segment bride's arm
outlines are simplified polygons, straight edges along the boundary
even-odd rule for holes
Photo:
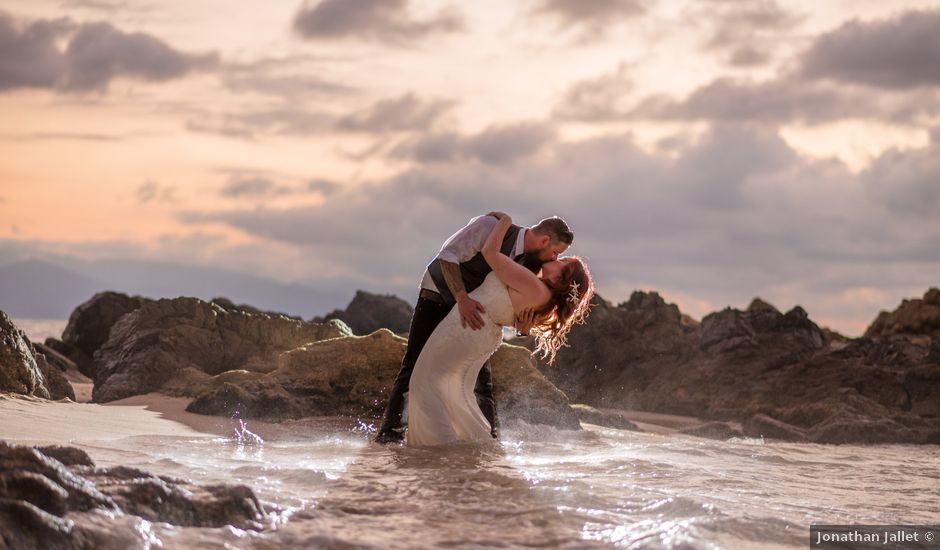
[[[500,213],[493,213],[499,220],[492,230],[482,250],[484,258],[500,280],[508,286],[522,293],[539,292],[541,283],[536,275],[526,268],[500,252],[501,244],[512,221],[511,216]]]

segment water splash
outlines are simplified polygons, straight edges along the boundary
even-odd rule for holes
[[[237,418],[239,424],[234,431],[235,439],[239,445],[254,445],[261,446],[264,442],[262,438],[248,429],[247,424],[243,419]]]
[[[372,435],[377,432],[377,428],[374,423],[368,423],[358,418],[356,419],[357,425],[351,429],[352,432],[358,434]]]

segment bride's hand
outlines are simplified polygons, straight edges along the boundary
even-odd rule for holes
[[[509,215],[505,213],[497,211],[492,211],[487,214],[488,216],[492,216],[497,218],[497,220],[501,220],[505,217],[509,217]]]

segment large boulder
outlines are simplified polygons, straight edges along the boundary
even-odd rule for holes
[[[85,452],[73,447],[27,447],[0,441],[0,546],[12,548],[52,548],[75,549],[125,547],[140,543],[139,533],[134,537],[143,522],[163,522],[182,527],[231,527],[261,531],[265,514],[279,511],[274,505],[261,503],[249,487],[236,485],[200,486],[126,467],[97,468]],[[94,520],[87,520],[83,513],[97,510]],[[135,521],[129,525],[125,521],[126,515],[134,516]]]
[[[895,335],[928,336],[934,339],[940,339],[940,288],[930,287],[921,299],[905,299],[893,312],[881,311],[865,332],[865,337],[874,338]]]
[[[41,366],[37,363],[31,343],[23,331],[19,329],[5,312],[0,311],[0,391],[10,392],[46,398],[50,397]]]
[[[286,317],[226,310],[219,305],[194,298],[180,297],[149,302],[122,317],[112,328],[108,340],[95,354],[93,402],[105,402],[159,390],[184,369],[193,369],[209,375],[216,375],[233,369],[264,373],[277,369],[277,357],[282,352],[316,341],[348,335],[348,330],[342,323],[332,322],[324,324],[307,323]]]
[[[82,374],[91,378],[95,377],[93,357],[95,353],[108,339],[112,326],[124,315],[153,300],[139,296],[130,296],[120,292],[107,291],[97,293],[91,298],[74,309],[63,332],[61,341],[47,338],[46,345],[75,362]]]
[[[231,372],[173,387],[179,395],[188,389],[197,395],[187,409],[191,412],[277,421],[316,415],[341,415],[372,419],[380,419],[393,381],[400,368],[407,341],[386,329],[381,329],[367,336],[352,336],[311,343],[279,354],[277,369],[267,373]],[[545,424],[568,429],[580,429],[577,418],[565,396],[539,373],[526,349],[503,344],[491,359],[496,397],[501,422],[509,424],[520,421],[532,424]]]
[[[381,295],[359,290],[345,310],[335,310],[321,318],[315,318],[313,322],[324,322],[334,319],[342,320],[351,328],[354,334],[361,335],[369,334],[379,329],[384,328],[399,334],[409,332],[413,310],[410,304],[394,295]]]

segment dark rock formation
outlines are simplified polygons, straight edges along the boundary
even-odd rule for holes
[[[95,375],[93,358],[95,353],[108,339],[112,326],[124,315],[153,300],[138,296],[131,296],[117,292],[107,291],[97,293],[91,298],[74,309],[63,332],[62,340],[47,339],[46,345],[73,361],[84,375],[94,379]]]
[[[629,301],[614,307],[598,297],[586,324],[574,327],[569,336],[569,346],[559,351],[555,366],[539,365],[540,370],[574,400],[599,408],[636,409],[742,423],[745,435],[831,443],[930,443],[940,431],[940,338],[934,337],[933,306],[940,297],[931,289],[922,300],[905,301],[896,313],[882,314],[868,333],[881,336],[830,340],[835,333],[819,328],[799,305],[784,313],[758,298],[745,311],[728,308],[705,316],[697,327],[684,322],[676,306],[666,303],[655,293],[634,292]]]
[[[401,334],[409,331],[413,310],[411,305],[403,300],[393,295],[379,295],[359,290],[345,310],[335,310],[321,318],[315,318],[312,322],[324,322],[334,319],[340,319],[351,328],[354,334],[361,335],[369,334],[381,328],[385,328],[395,333]]]
[[[76,398],[73,387],[62,370],[57,366],[51,364],[43,353],[35,352],[34,356],[36,363],[43,375],[44,383],[48,393],[49,398],[55,400],[67,398],[75,402]]]
[[[46,398],[50,397],[43,374],[43,370],[37,363],[31,343],[26,336],[3,311],[0,311],[0,391],[10,392]]]
[[[168,523],[179,526],[218,527],[229,525],[242,529],[261,530],[264,513],[275,511],[272,505],[263,505],[249,487],[223,485],[195,486],[182,481],[125,467],[97,468],[83,450],[70,447],[27,447],[0,442],[0,546],[7,548],[47,548],[86,549],[104,547],[122,547],[124,542],[134,538],[120,530],[126,515],[136,516],[132,529],[142,520]],[[102,511],[113,522],[115,529],[104,528],[83,520],[83,512]]]
[[[934,339],[940,339],[940,288],[932,287],[924,294],[922,299],[904,299],[897,309],[891,312],[881,311],[866,331],[864,337],[873,338],[895,335],[928,336]]]
[[[191,412],[277,421],[319,415],[340,415],[380,419],[392,383],[400,367],[407,341],[384,328],[366,336],[354,336],[315,342],[284,352],[278,357],[276,370],[269,372],[232,371],[204,379],[187,372],[186,383],[168,385],[164,390],[179,395],[196,395],[187,410]],[[525,349],[503,345],[491,359],[496,396],[502,422],[524,421],[531,424],[546,424],[569,429],[579,429],[578,421],[565,396],[539,373]]]
[[[289,315],[285,313],[266,310],[262,310],[248,304],[236,304],[230,299],[223,297],[214,297],[209,301],[217,304],[227,311],[232,312],[239,312],[251,314],[265,314],[271,316],[282,316],[300,321],[302,321],[302,317]]]
[[[342,325],[337,323],[318,324],[299,321],[285,317],[226,310],[219,305],[194,298],[181,297],[148,302],[120,318],[111,329],[107,342],[96,352],[94,361],[95,381],[92,401],[105,402],[158,390],[173,379],[178,372],[188,368],[214,375],[233,370],[244,370],[259,373],[275,370],[277,356],[282,352],[311,342],[347,335]]]

